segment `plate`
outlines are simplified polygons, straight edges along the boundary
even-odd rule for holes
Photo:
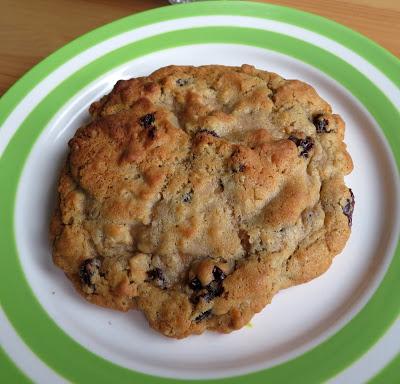
[[[400,297],[398,293],[400,206],[399,195],[400,127],[400,63],[394,56],[362,36],[326,19],[287,8],[255,3],[221,1],[170,6],[127,17],[84,35],[47,58],[16,83],[0,101],[0,201],[2,266],[0,271],[2,364],[8,381],[30,379],[36,382],[113,382],[169,383],[181,379],[195,379],[207,382],[287,382],[295,377],[298,384],[330,380],[335,383],[358,382],[400,375],[396,358],[400,350],[400,321],[395,322],[400,312]],[[356,167],[346,181],[356,195],[352,234],[344,252],[336,258],[327,273],[312,282],[280,292],[269,306],[253,318],[252,326],[227,335],[208,333],[178,341],[165,338],[150,329],[141,313],[134,311],[125,314],[89,305],[78,296],[62,273],[52,265],[48,241],[49,216],[54,204],[57,175],[66,153],[66,143],[78,127],[88,120],[88,106],[110,90],[117,80],[146,75],[160,67],[171,64],[216,64],[232,65],[249,64],[310,83],[347,122],[346,141]]]

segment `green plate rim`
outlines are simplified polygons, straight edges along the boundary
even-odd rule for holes
[[[400,375],[400,352],[378,373],[370,380],[369,379],[368,384],[394,384],[398,383]]]
[[[19,151],[21,147],[18,147],[18,150],[11,153],[9,149],[11,144],[11,141],[5,152],[0,160],[0,164],[4,164],[5,166],[3,170],[7,168],[7,172],[0,172],[0,178],[3,182],[7,181],[6,194],[12,199],[8,199],[8,203],[13,203],[7,207],[3,206],[4,209],[0,209],[1,215],[4,215],[5,220],[11,219],[11,224],[13,219],[13,212],[15,193],[16,188],[18,181],[24,162],[21,162],[21,154]],[[237,29],[236,27],[235,31],[241,30],[243,33],[241,43],[246,43],[249,45],[265,46],[265,41],[260,41],[261,37],[264,39],[273,37],[276,39],[278,38],[280,42],[277,46],[271,48],[271,41],[268,42],[268,49],[274,49],[281,52],[286,49],[293,50],[294,46],[299,47],[298,43],[299,44],[303,44],[305,50],[308,54],[315,53],[317,50],[319,54],[318,56],[325,57],[328,55],[333,56],[325,52],[319,48],[313,46],[307,43],[302,42],[295,39],[291,38],[271,32],[261,31],[256,30],[256,34],[253,29],[243,28]],[[141,42],[134,43],[136,51],[140,51],[137,48],[137,44],[142,44],[143,53],[147,51],[145,50],[151,48],[150,52],[157,50],[152,48],[152,39],[153,39],[153,45],[155,40],[160,39],[160,42],[156,43],[167,44],[168,38],[171,39],[171,35],[176,35],[175,38],[179,40],[180,37],[180,43],[171,45],[173,46],[191,44],[197,44],[207,42],[207,35],[211,42],[216,42],[215,37],[216,28],[220,33],[224,29],[228,31],[229,27],[218,28],[216,27],[212,27],[210,28],[198,28],[188,31],[170,32],[166,34],[156,36],[156,38],[150,38],[146,39]],[[383,106],[379,103],[375,103],[376,107],[370,106],[369,110],[374,116],[378,115],[378,122],[383,123],[382,127],[389,127],[389,123],[388,119],[393,118],[399,122],[399,116],[398,112],[382,93],[373,85],[371,86],[375,88],[373,94],[377,94],[379,100],[383,100]],[[47,109],[43,110],[38,112],[39,105],[28,117],[24,122],[13,138],[12,141],[15,146],[15,142],[23,144],[21,145],[26,147],[26,157],[28,154],[32,143],[27,142],[27,137],[22,134],[22,131],[26,133],[29,128],[33,126],[30,124],[34,121],[42,121],[42,123],[49,119],[49,110]],[[45,98],[40,105],[46,100],[52,99],[57,96],[57,92],[65,92],[65,89],[70,90],[71,84],[76,84],[74,85],[82,87],[82,82],[78,81],[78,83],[75,78],[75,83],[72,78],[77,74],[81,73],[80,77],[83,76],[81,72],[83,70],[89,71],[88,69],[92,65],[90,64],[83,68],[71,77],[67,79],[54,90]],[[286,365],[287,363],[283,364],[283,365],[272,368],[268,370],[253,374],[247,375],[245,376],[247,380],[253,380],[249,382],[256,382],[264,380],[269,376],[268,372],[272,372],[278,368]],[[311,59],[312,65],[318,67],[329,74],[329,67],[333,64],[329,64],[323,60],[319,60],[317,64],[315,58]],[[102,359],[93,355],[94,358],[101,360],[103,364],[108,364],[125,372],[121,378],[121,379],[125,378],[128,382],[130,377],[132,380],[132,371],[123,368],[119,368],[110,363],[106,362]],[[160,382],[160,378],[152,377],[138,373],[135,373],[135,378],[139,379],[139,376],[141,381],[146,380],[146,382]],[[20,299],[26,299],[31,300],[41,309],[39,304],[36,299],[32,294],[32,292],[24,292]],[[229,42],[230,35],[233,31],[231,29],[226,37],[223,33],[218,36],[217,42]],[[385,132],[389,139],[395,140],[391,142],[392,146],[396,143],[398,144],[398,139],[392,130]],[[328,372],[326,371],[320,378],[324,377],[326,378],[332,376],[332,374],[337,373],[337,368],[330,366]],[[349,76],[355,71],[357,74],[356,78],[361,78],[358,76],[364,77],[354,69],[348,73],[350,74],[345,79],[341,78],[341,82],[352,82],[352,76]],[[394,313],[394,319],[399,310],[399,303],[393,303],[391,308],[389,304],[389,309],[391,309],[391,313]],[[33,133],[33,143],[36,136],[40,134],[40,129],[44,127],[44,124],[39,124],[38,127],[42,127],[34,130],[30,129],[32,135]],[[397,264],[399,264],[398,250],[397,248],[397,253],[393,261],[388,273],[385,278],[385,282],[389,276],[390,278],[390,271],[393,270],[393,264],[397,259]],[[275,382],[280,382],[283,378],[287,377],[288,372],[294,372],[289,369],[284,375],[280,374],[280,379],[278,374],[271,377],[280,381],[273,381]],[[14,306],[9,302],[3,301],[3,293],[2,291],[1,299],[4,304],[4,308],[7,314],[7,309]],[[6,282],[6,284],[0,285],[1,288],[7,287],[7,284],[15,284],[15,282],[6,279],[1,282]],[[18,274],[20,278],[23,278],[23,273],[18,264],[18,261],[14,260],[16,263],[15,267],[19,268]],[[303,372],[306,378],[308,377],[310,380],[303,382],[311,382],[313,381],[311,376],[307,375],[307,371],[305,367],[303,367]],[[75,381],[79,381],[83,377],[74,377],[74,374],[66,375],[66,376]],[[385,317],[386,327],[387,327],[393,319],[387,316]],[[399,155],[398,151],[393,151],[396,158],[397,163],[399,166]],[[0,245],[3,239],[3,245],[7,246],[5,236],[0,237]],[[358,356],[365,351],[365,346],[355,354]],[[381,116],[381,118],[379,118],[382,111],[388,112],[388,117]],[[105,57],[102,58],[91,64],[99,65]],[[13,235],[12,230],[13,226],[11,226],[7,234],[9,236],[10,234],[12,239]],[[17,165],[18,172],[15,172],[16,168],[14,167],[7,166],[7,162],[9,164]],[[367,344],[371,345],[373,342],[373,340],[376,335],[369,339]],[[57,365],[59,364],[48,364],[51,366],[58,372]],[[104,377],[105,371],[100,370],[98,375]],[[369,337],[362,337],[362,333],[359,333],[359,337],[365,341]],[[3,111],[3,100],[1,100],[0,105],[0,111]],[[236,36],[232,42],[238,43],[238,37]],[[135,15],[130,17],[133,20],[137,16],[142,16],[140,15]],[[333,58],[340,63],[340,59],[334,56]],[[172,380],[166,379],[165,382],[172,382],[177,380]],[[89,69],[91,73],[97,75],[97,71],[91,72],[93,70]],[[301,357],[291,361],[292,363],[298,361]],[[286,44],[281,45],[282,39],[286,41]],[[357,92],[360,94],[355,97],[362,97],[362,92]],[[291,55],[296,57],[296,52],[291,52]],[[185,38],[185,43],[182,43],[182,39],[183,35]],[[386,312],[388,308],[386,300],[385,305]],[[52,347],[56,347],[55,343],[51,342]],[[196,10],[194,14],[199,15],[198,10]],[[199,29],[203,31],[199,35],[195,33],[199,33]],[[107,55],[113,54],[120,50],[117,50]],[[5,271],[6,272],[6,268],[4,271],[0,271],[2,276]],[[83,367],[87,364],[81,365],[81,369],[86,369]],[[361,344],[357,343],[357,348],[353,348],[355,350],[360,347],[358,344]],[[223,382],[226,380],[215,380],[219,382]],[[54,112],[53,109],[55,108],[50,108],[50,111]],[[67,355],[63,355],[67,360],[68,361]],[[193,34],[189,40],[187,37]],[[392,282],[395,276],[391,276]],[[15,309],[19,305],[14,304]],[[63,337],[68,338],[68,336],[64,334]],[[149,15],[152,11],[145,13]],[[342,61],[342,64],[346,64],[347,66],[349,65]],[[294,370],[299,369],[297,365]],[[235,381],[240,378],[238,377],[233,380]],[[15,244],[12,244],[12,247],[16,248],[15,247]],[[114,35],[119,33],[114,31]],[[26,335],[22,338],[26,340]],[[209,37],[210,31],[213,31]],[[106,70],[111,69],[108,66]],[[40,337],[39,339],[34,342],[39,342]],[[93,375],[91,374],[91,379],[93,379]],[[23,98],[24,94],[19,97]],[[41,353],[37,354],[42,357]],[[230,7],[233,3],[229,3]],[[182,8],[186,9],[186,6],[182,7]],[[162,47],[166,47],[169,45],[165,45]],[[44,312],[45,317],[48,316]],[[84,349],[83,348],[77,345],[79,348]],[[316,376],[312,378],[316,380]],[[343,332],[344,327],[340,332]],[[101,383],[105,380],[100,380]],[[255,44],[257,41],[259,45]],[[60,63],[59,64],[54,67],[55,69]],[[89,75],[86,80],[90,78]],[[368,304],[369,306],[373,300]],[[61,333],[63,331],[57,330]],[[74,343],[71,339],[70,342]],[[119,22],[115,22],[116,25]],[[11,162],[15,160],[15,163]],[[47,331],[44,328],[43,331]],[[316,358],[319,356],[315,355]],[[246,37],[246,32],[248,34]],[[120,64],[122,62],[117,62]],[[14,253],[16,251],[14,248]],[[375,307],[377,304],[375,302]],[[356,317],[358,318],[360,314]],[[317,361],[320,359],[315,359]],[[256,376],[262,374],[258,377]],[[362,79],[365,81],[365,78]],[[25,127],[23,130],[23,126]],[[9,243],[8,247],[10,247]],[[90,352],[86,352],[90,354]],[[312,369],[308,369],[309,371]]]
[[[0,365],[1,379],[6,383],[29,384],[33,382],[16,366],[14,362],[0,346]]]

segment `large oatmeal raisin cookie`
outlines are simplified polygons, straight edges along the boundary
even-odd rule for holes
[[[350,234],[354,197],[342,178],[352,170],[352,161],[343,142],[345,128],[342,120],[310,85],[297,80],[286,80],[279,76],[250,66],[230,67],[212,65],[200,67],[169,66],[146,77],[118,81],[111,93],[89,107],[92,121],[79,129],[69,143],[70,151],[59,182],[59,202],[51,224],[54,262],[63,270],[81,294],[92,303],[124,311],[134,308],[142,310],[152,327],[167,336],[180,338],[209,329],[221,332],[230,332],[247,324],[254,314],[262,310],[280,289],[309,281],[326,271],[333,259],[343,248]]]

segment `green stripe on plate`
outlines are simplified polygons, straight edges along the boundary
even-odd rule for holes
[[[400,380],[400,354],[398,354],[388,365],[384,367],[384,369],[371,379],[368,383],[371,384],[398,384]]]
[[[18,368],[14,363],[3,350],[0,346],[0,371],[1,373],[0,378],[3,383],[9,383],[28,384],[32,383],[31,380],[26,377]]]
[[[76,39],[51,55],[30,70],[1,98],[0,109],[0,127],[22,97],[24,97],[35,86],[57,68],[78,54],[95,45],[118,34],[151,24],[174,19],[197,16],[212,15],[246,16],[278,21],[298,26],[325,36],[341,44],[362,57],[382,71],[395,84],[400,88],[400,61],[392,54],[368,38],[342,25],[328,19],[312,14],[281,6],[242,1],[202,1],[202,2],[164,7],[132,15],[121,19],[96,29]]]
[[[380,90],[368,79],[350,65],[334,55],[310,44],[281,34],[248,28],[224,27],[206,27],[170,32],[145,39],[125,46],[107,54],[79,70],[64,81],[42,100],[21,125],[9,144],[0,160],[0,184],[2,188],[0,199],[0,210],[3,232],[0,238],[0,247],[3,251],[3,263],[0,272],[0,288],[2,304],[11,322],[26,343],[45,363],[66,378],[75,382],[88,382],[107,383],[111,380],[120,383],[138,382],[145,383],[172,383],[180,380],[160,378],[132,371],[109,362],[82,347],[66,334],[50,319],[30,289],[19,262],[14,235],[14,211],[17,187],[22,170],[32,147],[40,134],[57,111],[81,89],[111,69],[138,57],[160,50],[178,46],[207,43],[228,43],[249,45],[277,51],[299,59],[320,69],[342,84],[358,98],[376,119],[390,143],[398,166],[400,162],[400,139],[394,128],[400,125],[400,114]],[[380,337],[400,312],[400,298],[392,293],[398,288],[397,272],[400,268],[400,253],[398,247],[389,269],[377,291],[360,313],[331,338],[299,357],[270,369],[232,378],[203,381],[223,383],[264,383],[267,379],[274,383],[287,383],[296,376],[296,383],[310,383],[323,381],[338,373],[358,358]],[[12,294],[8,287],[13,287]]]

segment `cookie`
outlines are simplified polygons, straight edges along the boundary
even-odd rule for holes
[[[135,308],[143,312],[151,327],[169,337],[182,338],[192,334],[199,334],[207,329],[225,333],[239,329],[248,323],[254,314],[262,310],[279,290],[314,279],[328,269],[334,256],[341,252],[350,234],[354,204],[353,192],[344,185],[344,176],[351,172],[353,165],[344,143],[344,122],[309,84],[296,80],[286,80],[276,74],[256,69],[249,65],[234,67],[212,65],[203,67],[173,66],[163,68],[146,77],[118,81],[110,94],[90,106],[91,122],[78,130],[70,141],[68,158],[62,170],[58,188],[59,198],[50,229],[55,264],[62,269],[83,297],[94,304],[124,311]]]

